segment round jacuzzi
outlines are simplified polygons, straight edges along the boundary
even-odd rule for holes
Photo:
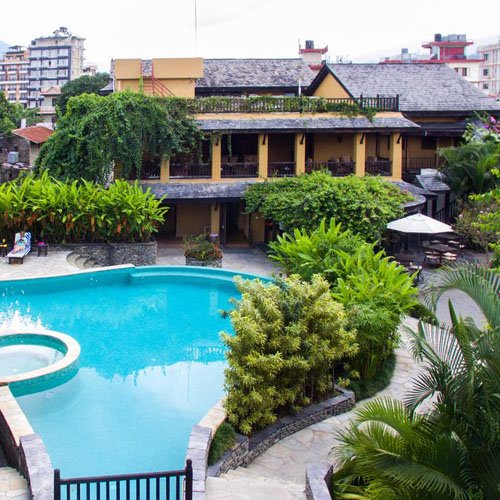
[[[74,376],[77,370],[77,364],[80,353],[80,347],[77,341],[68,335],[53,331],[45,331],[41,333],[25,332],[5,332],[0,334],[0,384],[8,384],[14,395],[23,395],[54,387],[65,382]]]

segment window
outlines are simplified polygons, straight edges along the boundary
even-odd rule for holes
[[[484,90],[488,90],[488,88],[489,88],[487,83],[483,83],[482,87]]]
[[[423,138],[422,136],[421,149],[424,150],[436,150],[437,146],[437,139],[436,137],[428,136],[424,136]]]
[[[464,67],[466,68],[461,68],[461,73],[462,77],[466,77],[469,76],[469,68],[468,68]]]
[[[485,68],[487,69],[483,69],[483,76],[488,76],[489,74],[489,69]]]
[[[485,61],[488,61],[489,59],[489,53],[484,53],[484,57]]]

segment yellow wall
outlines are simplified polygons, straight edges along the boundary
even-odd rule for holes
[[[365,175],[366,167],[366,134],[358,133],[353,136],[354,141],[353,153],[353,157],[355,164],[355,174],[361,177]]]
[[[269,151],[268,147],[269,143],[269,138],[267,134],[259,134],[258,139],[258,169],[259,177],[264,178],[268,178],[268,155]]]
[[[421,149],[422,141],[422,137],[411,137],[407,137],[407,158],[418,158],[416,157],[425,158],[435,158],[436,150]],[[439,148],[439,141],[438,146]]]
[[[142,71],[141,68],[141,59],[116,59],[114,65],[114,74],[116,80],[124,80],[129,79],[138,80],[141,76]]]
[[[314,96],[329,98],[340,98],[351,97],[346,91],[335,79],[331,74],[327,74],[326,76],[314,92]]]
[[[177,206],[177,214],[176,237],[183,237],[187,235],[195,235],[202,234],[206,229],[210,230],[211,226],[211,203],[187,204],[179,203]]]
[[[152,61],[154,77],[158,79],[192,79],[201,78],[203,75],[203,58],[153,58]]]
[[[304,133],[295,134],[295,159],[296,169],[295,173],[298,175],[305,173],[306,147],[306,137]]]
[[[332,158],[336,158],[338,159],[343,156],[353,156],[353,134],[314,134],[314,161],[327,161]],[[340,136],[341,138],[341,142],[337,141]]]
[[[391,133],[390,142],[390,150],[391,170],[391,180],[402,180],[402,143],[403,143],[401,135],[399,132]]]

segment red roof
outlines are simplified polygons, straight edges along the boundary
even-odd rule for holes
[[[13,130],[12,133],[23,138],[27,139],[32,142],[39,144],[46,142],[48,138],[52,135],[53,131],[46,127],[42,126],[31,126],[27,127]]]

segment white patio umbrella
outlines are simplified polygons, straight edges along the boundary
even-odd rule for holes
[[[449,225],[443,223],[437,220],[422,214],[418,213],[391,222],[387,224],[387,228],[396,231],[404,233],[425,234],[436,234],[448,232],[453,232],[453,228]]]

